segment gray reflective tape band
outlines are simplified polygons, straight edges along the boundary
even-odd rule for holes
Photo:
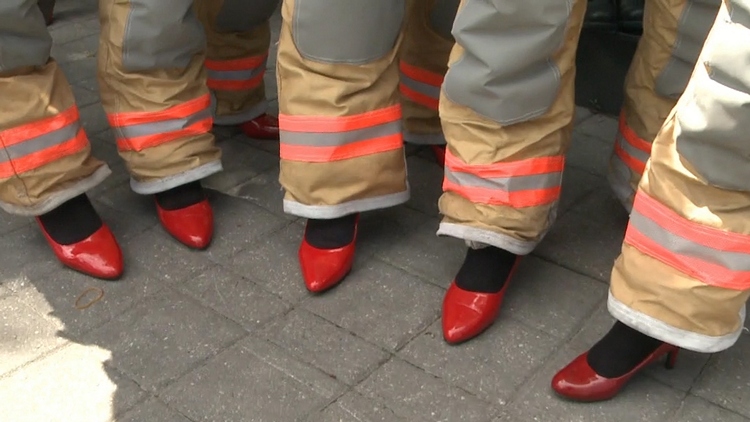
[[[676,254],[697,258],[712,263],[719,265],[733,271],[750,271],[750,254],[735,252],[723,251],[693,242],[670,232],[661,227],[655,222],[642,214],[635,208],[630,216],[630,224],[644,235],[669,251]]]
[[[483,188],[500,191],[513,192],[528,190],[543,189],[551,188],[560,186],[562,176],[562,172],[549,173],[536,175],[499,178],[482,178],[471,174],[459,172],[454,172],[445,167],[445,176],[446,179],[461,186]]]
[[[282,144],[315,146],[341,146],[356,142],[400,133],[402,127],[400,121],[395,121],[363,129],[335,133],[297,132],[293,132],[282,130],[280,132],[280,141]]]
[[[677,34],[670,60],[655,81],[655,91],[664,97],[676,99],[684,92],[706,38],[715,19],[722,0],[688,0],[685,6],[677,27]]]
[[[400,82],[412,90],[435,99],[439,99],[440,93],[440,88],[423,82],[418,81],[409,77],[402,73],[401,74],[401,80]]]
[[[64,127],[49,133],[9,146],[5,148],[6,155],[0,156],[0,162],[6,162],[14,159],[18,159],[22,157],[33,153],[38,152],[50,147],[61,144],[74,138],[80,129],[80,124],[76,121]]]
[[[215,70],[207,69],[207,75],[208,79],[213,80],[221,80],[242,81],[249,80],[265,72],[265,64],[258,67],[250,70],[219,71]]]
[[[618,134],[617,139],[618,145],[629,155],[635,158],[644,164],[649,160],[650,154],[643,151],[633,146],[620,134]]]
[[[204,119],[211,118],[211,110],[207,108],[185,118],[173,119],[151,123],[118,127],[114,129],[118,138],[131,139],[144,136],[173,132],[181,130]]]

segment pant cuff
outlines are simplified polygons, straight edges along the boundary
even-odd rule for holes
[[[402,204],[408,201],[410,196],[410,191],[408,187],[405,191],[377,197],[357,200],[335,205],[305,205],[298,202],[286,199],[283,202],[284,211],[289,214],[305,218],[320,219],[330,219],[337,218],[356,213],[369,211],[387,208]]]
[[[500,248],[517,255],[528,255],[537,245],[539,241],[525,241],[492,231],[461,224],[441,222],[437,233],[438,236],[448,236],[460,239],[469,242],[476,242]]]
[[[213,174],[220,172],[223,168],[220,159],[192,169],[185,172],[159,179],[146,182],[141,182],[131,178],[130,183],[131,189],[138,194],[146,195],[159,193],[188,183],[203,179]]]

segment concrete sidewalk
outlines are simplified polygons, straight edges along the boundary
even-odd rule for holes
[[[78,422],[297,421],[446,421],[450,422],[561,421],[750,421],[750,358],[750,337],[743,335],[734,349],[712,356],[683,352],[674,371],[655,366],[639,376],[613,401],[597,404],[575,404],[555,398],[548,385],[552,374],[603,334],[612,323],[605,306],[608,276],[623,237],[627,215],[611,195],[604,176],[617,121],[579,109],[572,150],[569,155],[559,220],[539,249],[524,262],[497,323],[481,337],[460,346],[447,346],[441,338],[439,316],[443,293],[464,257],[463,242],[435,237],[439,218],[436,204],[443,174],[427,150],[412,149],[408,159],[413,196],[408,205],[364,215],[355,271],[338,288],[317,297],[306,292],[297,267],[296,252],[303,228],[301,221],[282,214],[277,143],[250,140],[233,130],[216,130],[225,155],[225,172],[207,181],[216,215],[216,240],[207,252],[194,252],[180,246],[160,228],[150,199],[133,194],[98,98],[95,66],[99,27],[95,0],[59,0],[52,32],[56,43],[52,52],[71,80],[95,154],[110,163],[115,173],[92,193],[96,206],[122,243],[126,260],[126,276],[118,283],[101,282],[61,268],[31,220],[0,214],[3,253],[0,257],[0,420],[11,422],[74,421]],[[89,286],[104,289],[104,298],[85,310],[76,310],[75,301]],[[276,98],[273,60],[266,75],[269,97]]]

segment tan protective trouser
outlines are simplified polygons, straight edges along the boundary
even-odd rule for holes
[[[211,101],[206,82],[206,73],[203,67],[205,56],[205,37],[202,26],[193,12],[193,0],[100,0],[99,7],[102,30],[98,56],[99,71],[98,76],[103,105],[116,137],[118,149],[131,174],[131,188],[139,194],[153,194],[204,178],[221,170],[220,150],[214,146],[214,136],[209,132],[212,126]]]
[[[569,145],[574,108],[575,55],[587,0],[537,0],[533,1],[499,0],[489,1],[463,0],[455,21],[453,31],[456,41],[440,99],[440,115],[448,145],[445,164],[444,193],[438,202],[444,218],[437,234],[461,238],[468,242],[495,246],[520,255],[530,253],[554,221],[560,193],[565,154]]]
[[[251,1],[229,0],[195,0],[196,13],[205,28],[208,48],[205,64],[208,75],[207,84],[211,91],[214,104],[214,123],[218,125],[233,125],[251,120],[265,113],[267,108],[264,81],[271,36],[269,20],[281,0],[255,0]]]
[[[309,218],[334,218],[353,213],[393,206],[407,201],[409,196],[403,147],[401,98],[399,92],[400,75],[398,61],[404,30],[413,26],[407,15],[415,20],[414,27],[424,35],[423,41],[430,44],[437,36],[424,29],[426,12],[415,9],[431,5],[420,0],[349,0],[345,2],[333,0],[285,0],[283,4],[277,73],[279,92],[281,155],[280,181],[285,190],[284,209],[288,213]],[[421,58],[403,57],[408,70],[421,66],[423,70],[434,72],[440,69],[429,67],[435,57]],[[456,2],[439,0],[431,7],[449,7]],[[415,133],[429,125],[418,126],[415,118]],[[433,44],[423,51],[439,51]],[[425,72],[411,72],[412,77]],[[426,129],[423,134],[436,134]],[[427,143],[440,143],[440,138]]]
[[[651,143],[686,86],[699,54],[722,0],[646,0],[644,15],[644,30],[626,78],[624,104],[620,117],[619,128],[610,162],[608,178],[613,191],[626,208],[630,211],[635,192],[651,150]]]
[[[52,42],[36,0],[1,0],[0,5],[0,149],[0,208],[13,214],[34,216],[46,213],[68,200],[85,192],[105,179],[111,173],[106,164],[91,157],[88,139],[79,121],[79,113],[69,84],[56,62],[49,57]]]
[[[745,305],[750,293],[750,137],[750,0],[726,0],[720,10],[686,90],[655,139],[650,160],[637,192],[621,255],[616,261],[612,276],[608,309],[620,321],[650,336],[686,349],[702,352],[717,352],[733,345],[742,332],[745,315]]]

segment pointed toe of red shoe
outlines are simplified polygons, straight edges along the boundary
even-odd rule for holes
[[[106,224],[105,224],[90,236],[82,241],[68,245],[60,245],[52,239],[40,223],[43,234],[59,261],[68,267],[85,274],[101,279],[112,280],[119,278],[123,272],[123,259],[121,250],[113,234]]]
[[[598,401],[610,398],[616,394],[618,385],[611,385],[613,380],[605,378],[599,375],[588,365],[587,358],[588,352],[580,355],[554,376],[551,382],[552,389],[559,395],[568,399],[578,401]]]
[[[157,202],[157,212],[161,223],[165,230],[176,239],[188,247],[196,249],[204,249],[208,247],[211,242],[213,234],[213,212],[208,200],[205,200],[187,207],[174,210],[164,210]]]
[[[444,338],[448,343],[455,344],[466,341],[480,334],[492,324],[497,316],[505,293],[505,288],[497,293],[480,293],[463,290],[453,282],[446,293],[443,303],[442,325]]]
[[[330,289],[342,281],[351,270],[354,261],[355,245],[354,241],[344,247],[333,249],[319,249],[311,246],[304,238],[299,250],[299,259],[302,275],[306,286],[309,291],[317,293]]]
[[[272,140],[279,140],[279,123],[277,118],[268,114],[264,114],[254,119],[240,124],[240,128],[244,134],[253,139]]]

